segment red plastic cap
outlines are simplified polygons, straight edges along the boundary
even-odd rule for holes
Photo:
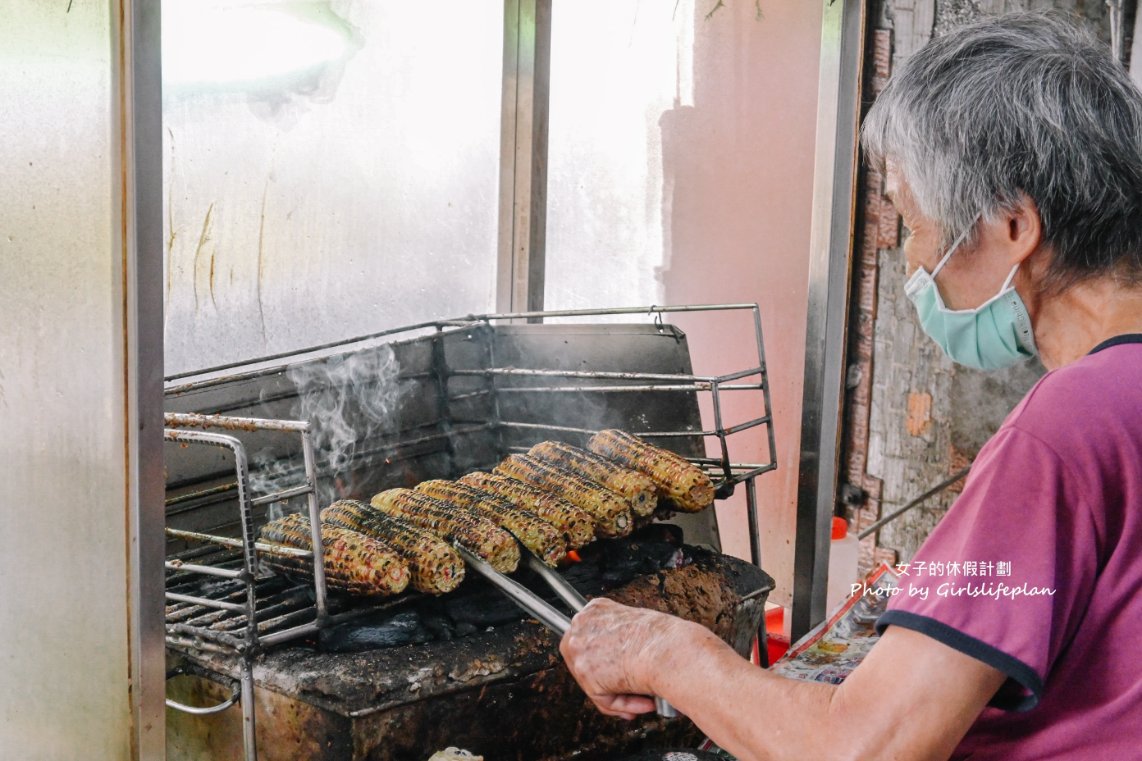
[[[845,519],[841,517],[833,517],[831,538],[834,540],[844,539],[847,534],[847,523]]]

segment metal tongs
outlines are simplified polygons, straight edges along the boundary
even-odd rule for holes
[[[471,568],[483,576],[523,610],[561,637],[568,631],[571,621],[567,616],[529,589],[494,568],[484,560],[455,541],[454,546]],[[563,578],[532,553],[524,548],[523,555],[532,569],[537,572],[549,587],[576,613],[586,606],[586,599]],[[653,696],[657,714],[664,718],[676,718],[679,714],[670,703],[661,697]]]

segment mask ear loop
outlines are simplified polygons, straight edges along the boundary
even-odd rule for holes
[[[965,229],[953,242],[949,247],[947,251],[932,271],[930,276],[934,279],[942,269],[950,258],[964,241],[974,227],[978,217],[977,217],[968,228]]]
[[[1007,277],[1000,291],[1001,294],[1007,291],[1012,285],[1014,278],[1020,267],[1021,263],[1016,263]]]

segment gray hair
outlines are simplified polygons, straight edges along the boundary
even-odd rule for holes
[[[1042,221],[1044,243],[1054,252],[1047,278],[1048,287],[1063,288],[1088,277],[1111,274],[1131,284],[1142,282],[1142,94],[1102,43],[1054,14],[1016,13],[971,23],[933,40],[906,61],[871,108],[862,128],[862,143],[872,166],[882,169],[889,158],[907,182],[921,212],[939,224],[945,245],[958,233],[973,226],[977,216],[989,217],[1014,206],[1026,194],[1036,205]]]

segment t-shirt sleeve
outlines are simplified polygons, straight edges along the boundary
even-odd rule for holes
[[[1007,710],[1028,710],[1037,704],[1051,667],[1077,628],[1097,576],[1097,531],[1076,479],[1068,477],[1066,465],[1048,443],[1016,428],[1004,428],[980,451],[961,496],[919,550],[901,578],[898,592],[876,624],[879,632],[893,625],[915,630],[998,669],[1009,678],[989,704]]]

